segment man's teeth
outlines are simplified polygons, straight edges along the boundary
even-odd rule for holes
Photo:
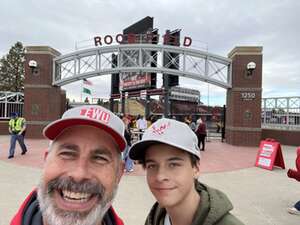
[[[75,200],[86,201],[90,198],[92,194],[78,192],[74,192],[66,190],[62,190],[62,192],[64,199],[69,200]]]

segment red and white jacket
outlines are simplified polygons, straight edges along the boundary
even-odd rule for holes
[[[292,169],[289,169],[287,173],[288,177],[293,178],[300,182],[300,147],[298,147],[297,150],[296,166],[296,170]]]

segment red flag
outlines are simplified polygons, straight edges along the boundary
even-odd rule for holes
[[[87,79],[84,78],[83,80],[83,84],[87,85],[91,85],[90,86],[94,84],[92,82],[87,80]]]

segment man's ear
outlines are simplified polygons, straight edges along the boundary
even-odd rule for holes
[[[119,183],[121,178],[122,177],[124,173],[125,163],[123,160],[120,160],[119,169],[117,176],[118,176],[117,179],[118,184]]]
[[[49,153],[49,149],[46,149],[44,153],[44,160],[45,162],[47,158]]]

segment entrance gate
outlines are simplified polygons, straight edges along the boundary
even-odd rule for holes
[[[64,55],[49,47],[41,46],[26,47],[26,65],[33,59],[37,62],[38,67],[34,70],[26,66],[25,73],[25,116],[28,122],[28,136],[39,137],[43,127],[61,115],[65,109],[65,93],[60,90],[60,86],[85,78],[110,74],[126,72],[172,74],[210,83],[227,89],[226,142],[238,145],[257,145],[260,139],[261,130],[260,125],[261,87],[262,47],[236,47],[230,53],[228,58],[202,51],[188,48],[164,45],[140,44],[126,44],[122,45],[99,47],[78,51]],[[253,61],[256,65],[256,69],[247,70],[247,65]],[[163,65],[163,57],[168,57],[171,63]],[[112,54],[117,55],[117,65],[113,64]],[[171,69],[172,63],[177,64],[178,69]],[[151,67],[154,63],[155,67]]]
[[[198,50],[174,46],[146,44],[125,44],[112,46],[98,47],[84,50],[61,56],[54,59],[54,66],[53,85],[60,86],[85,78],[110,74],[126,72],[149,73],[159,73],[176,75],[206,82],[225,88],[231,88],[231,59]],[[163,60],[164,56],[168,58],[170,63],[164,65]],[[112,54],[117,56],[116,64],[113,63]],[[176,65],[179,69],[171,69],[171,65]]]

